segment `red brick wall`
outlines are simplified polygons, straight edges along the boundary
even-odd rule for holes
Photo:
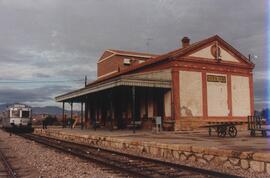
[[[113,54],[114,53],[108,52],[110,51],[105,51],[101,57],[100,57],[99,61]]]
[[[97,76],[99,77],[110,73],[116,71],[124,69],[130,67],[132,65],[138,64],[139,62],[139,60],[147,60],[144,58],[134,57],[124,56],[114,55],[116,56],[112,56],[112,57],[105,60],[97,63]],[[132,61],[130,65],[124,65],[124,63],[123,63],[125,58],[133,60]]]

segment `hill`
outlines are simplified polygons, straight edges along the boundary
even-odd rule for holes
[[[32,107],[33,113],[34,114],[44,114],[44,113],[52,115],[57,115],[62,114],[62,108],[55,106],[46,106],[44,107]],[[10,104],[1,104],[0,107],[0,112],[1,112],[5,111],[7,107]]]
[[[32,110],[33,110],[33,114],[42,114],[44,113],[52,115],[57,115],[62,114],[62,108],[61,108],[54,106],[46,106],[44,107],[33,107]]]

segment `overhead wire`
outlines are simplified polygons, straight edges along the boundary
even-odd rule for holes
[[[86,81],[82,79],[78,80],[80,79],[76,80],[43,80],[39,81],[35,80],[0,80],[0,84],[17,84],[32,83],[53,83],[68,82],[79,82]]]

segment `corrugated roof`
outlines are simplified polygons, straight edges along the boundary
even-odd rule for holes
[[[69,100],[73,98],[77,98],[85,95],[112,88],[119,86],[137,86],[141,87],[162,88],[171,88],[171,76],[169,75],[166,76],[166,73],[170,73],[169,69],[168,71],[162,71],[162,75],[156,75],[154,74],[158,72],[150,72],[141,74],[135,74],[120,76],[111,79],[105,82],[103,82],[97,83],[87,87],[76,90],[73,91],[56,97],[56,101],[60,102],[63,101]]]

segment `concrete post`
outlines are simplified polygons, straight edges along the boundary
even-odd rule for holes
[[[111,90],[109,94],[110,96],[109,95],[110,101],[110,112],[111,126],[111,131],[113,131],[113,93]]]
[[[81,102],[81,129],[83,130],[84,125],[83,122],[83,102]]]
[[[85,111],[85,116],[84,127],[87,128],[89,127],[89,122],[88,124],[89,120],[89,105],[88,98],[86,95],[85,100],[85,109],[84,113]]]
[[[72,100],[70,104],[71,106],[71,121],[73,118],[73,104]],[[72,128],[72,125],[70,121],[70,128]]]
[[[66,126],[66,122],[65,113],[65,102],[63,102],[62,105],[62,120],[63,128],[67,127]]]
[[[135,106],[135,102],[136,104],[135,99],[135,86],[132,86],[132,113],[133,127],[133,133],[135,133],[135,108],[136,110]]]

